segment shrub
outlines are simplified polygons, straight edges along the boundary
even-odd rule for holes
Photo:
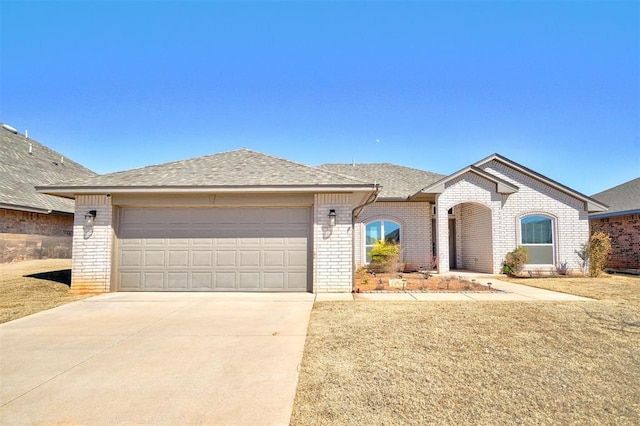
[[[398,272],[400,265],[399,259],[400,257],[400,245],[382,240],[378,240],[372,248],[369,254],[371,258],[371,262],[379,267],[386,272]]]
[[[520,246],[505,255],[505,260],[503,261],[502,272],[507,275],[512,276],[518,275],[522,270],[524,265],[529,262],[529,255],[528,250],[524,247],[520,247]]]
[[[610,237],[602,232],[596,232],[590,238],[588,246],[589,270],[589,275],[592,277],[597,277],[605,268],[608,257],[612,250]]]
[[[589,252],[588,248],[589,244],[588,242],[586,243],[581,244],[580,249],[581,250],[576,250],[575,253],[577,254],[581,261],[580,263],[581,269],[583,275],[586,275],[589,258]]]

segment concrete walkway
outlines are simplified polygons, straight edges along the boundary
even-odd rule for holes
[[[50,424],[114,425],[125,424],[168,425],[183,424],[258,424],[285,425],[289,423],[310,313],[314,298],[313,294],[125,293],[113,293],[82,300],[0,325],[0,425]]]
[[[316,295],[316,301],[350,301],[357,300],[362,301],[366,300],[379,301],[594,301],[589,298],[532,287],[508,282],[496,279],[491,275],[486,274],[470,273],[461,271],[452,273],[450,275],[460,276],[470,279],[474,279],[478,283],[486,285],[491,282],[491,287],[500,291],[496,292],[383,292],[357,293],[320,293]]]

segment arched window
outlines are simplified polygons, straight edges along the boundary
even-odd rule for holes
[[[554,247],[553,220],[549,217],[538,215],[532,215],[521,218],[521,245],[528,250],[530,259],[528,264],[554,265]]]
[[[381,220],[379,221],[370,222],[366,225],[365,238],[366,262],[369,263],[370,259],[369,253],[371,249],[377,241],[382,239],[396,244],[400,244],[400,225],[392,221]]]

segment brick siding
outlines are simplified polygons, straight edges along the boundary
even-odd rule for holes
[[[313,269],[313,293],[324,292],[351,292],[353,283],[352,242],[353,237],[351,219],[352,207],[352,194],[316,194],[314,204],[314,214]],[[329,227],[329,210],[333,208],[336,212],[336,223],[334,227]]]
[[[73,241],[72,282],[71,289],[76,292],[85,293],[101,293],[111,291],[111,271],[113,232],[113,210],[110,197],[99,195],[78,195],[76,201]],[[96,210],[97,213],[93,227],[86,227],[84,215],[91,210]]]
[[[634,214],[595,219],[590,219],[590,229],[592,234],[596,232],[600,231],[606,234],[611,238],[612,252],[607,263],[607,267],[617,269],[633,269],[640,270],[640,214]]]
[[[47,214],[5,209],[0,209],[0,263],[6,263],[25,260],[48,258],[71,258],[73,223],[73,216],[68,214],[59,214],[53,213]]]
[[[412,270],[428,268],[431,254],[431,237],[430,204],[425,202],[390,202],[380,201],[366,207],[357,220],[355,232],[355,260],[357,267],[366,264],[365,243],[365,232],[366,224],[378,220],[389,220],[400,224],[400,245],[402,249],[402,261],[406,263],[405,270]]]

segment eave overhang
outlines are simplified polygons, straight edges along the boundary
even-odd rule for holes
[[[361,192],[369,192],[376,189],[376,184],[363,184],[361,185],[293,185],[245,186],[241,185],[207,186],[105,186],[98,187],[94,186],[36,186],[36,191],[40,193],[73,199],[78,195],[123,194],[171,194],[194,193],[328,193]]]

